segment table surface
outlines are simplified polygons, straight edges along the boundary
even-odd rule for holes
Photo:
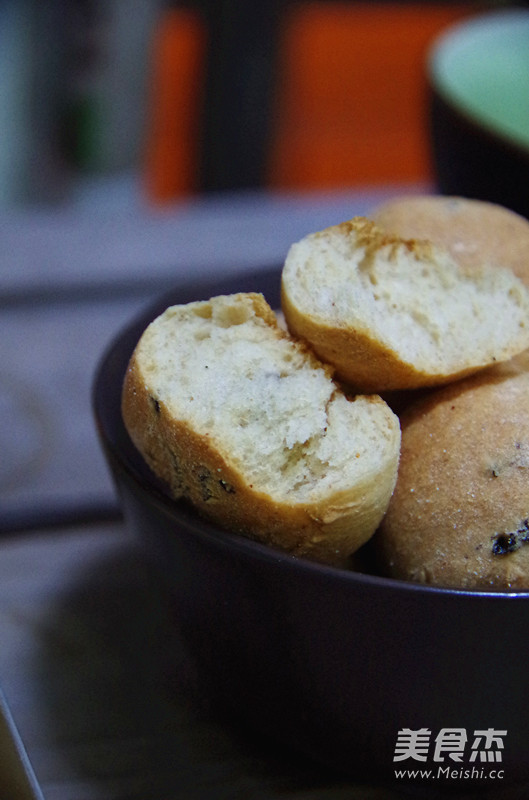
[[[358,786],[217,717],[202,699],[184,646],[169,619],[167,600],[138,543],[119,520],[117,500],[96,439],[90,405],[90,388],[95,366],[105,346],[122,325],[163,291],[193,277],[233,275],[281,263],[289,244],[307,233],[369,210],[387,197],[419,190],[415,187],[389,187],[384,190],[296,196],[246,194],[197,200],[161,211],[132,207],[97,206],[5,213],[0,216],[0,233],[4,244],[0,260],[0,410],[11,421],[0,430],[0,681],[45,800],[224,800],[228,798],[322,800],[388,800],[399,795],[381,787]],[[0,799],[5,792],[0,758]]]

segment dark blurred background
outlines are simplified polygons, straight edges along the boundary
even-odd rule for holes
[[[135,191],[146,204],[159,205],[196,193],[260,187],[289,190],[338,188],[429,180],[431,174],[425,89],[425,57],[434,37],[453,22],[499,4],[468,0],[424,2],[367,2],[275,0],[255,4],[244,0],[199,0],[176,4],[158,0],[3,0],[0,6],[0,205],[65,203],[83,187],[102,184],[117,191]]]

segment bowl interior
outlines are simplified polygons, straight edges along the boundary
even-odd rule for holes
[[[529,10],[520,9],[488,13],[455,25],[439,37],[431,50],[428,68],[431,82],[442,95],[489,130],[506,138],[529,151]]]

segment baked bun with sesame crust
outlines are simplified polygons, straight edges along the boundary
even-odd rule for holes
[[[497,362],[506,360],[529,347],[529,289],[509,270],[484,265],[467,269],[457,264],[447,251],[426,240],[406,239],[384,232],[371,221],[360,216],[308,236],[290,247],[282,272],[282,309],[289,329],[294,335],[307,342],[321,359],[334,367],[338,378],[365,393],[436,386],[454,381]]]
[[[527,359],[522,357],[451,386],[434,391],[402,415],[402,448],[397,486],[382,524],[372,540],[382,573],[396,578],[456,589],[504,591],[529,590],[529,377]]]
[[[396,480],[400,445],[400,421],[378,396],[347,397],[332,380],[332,371],[284,330],[261,294],[240,294],[171,307],[148,326],[134,350],[123,385],[122,416],[131,438],[152,470],[165,482],[172,497],[188,499],[200,513],[224,527],[293,554],[334,565],[347,565],[349,557],[372,536],[386,510]]]

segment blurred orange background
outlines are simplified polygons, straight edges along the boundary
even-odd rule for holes
[[[445,27],[477,11],[474,3],[309,2],[289,4],[284,8],[276,50],[276,80],[271,111],[271,132],[265,167],[265,186],[276,189],[322,189],[407,181],[425,181],[431,178],[428,131],[426,60],[430,43]],[[143,168],[146,194],[154,203],[162,203],[199,190],[198,165],[201,136],[201,105],[204,101],[205,62],[208,39],[206,27],[198,11],[176,7],[162,14],[153,35],[148,120]]]

